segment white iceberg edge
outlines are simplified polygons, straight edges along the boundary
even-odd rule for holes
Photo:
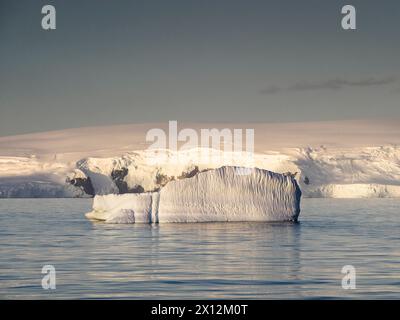
[[[256,168],[243,171],[242,167],[225,166],[220,168],[202,172],[192,177],[179,180],[170,181],[159,192],[149,192],[137,194],[123,194],[119,195],[111,194],[94,197],[93,211],[85,215],[90,219],[104,221],[108,223],[167,223],[184,222],[273,221],[297,221],[300,211],[300,205],[301,191],[296,181],[293,177]]]

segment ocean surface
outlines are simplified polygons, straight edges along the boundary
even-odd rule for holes
[[[137,225],[113,225],[88,221],[83,215],[91,209],[91,199],[0,199],[0,299],[94,299],[98,298],[133,299],[326,299],[400,299],[400,199],[362,199],[358,200],[320,199],[303,199],[299,223],[218,223]],[[51,265],[55,268],[56,290],[46,290],[42,289],[42,269],[43,265]],[[342,289],[342,268],[346,265],[354,266],[356,273],[356,289]]]

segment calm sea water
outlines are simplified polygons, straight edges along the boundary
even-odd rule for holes
[[[0,204],[0,298],[10,299],[59,298],[90,299],[95,298],[164,299],[231,298],[235,299],[320,298],[328,299],[337,298],[379,298],[400,299],[400,200],[386,199],[365,200],[303,199],[300,223],[221,223],[138,225],[115,225],[89,222],[83,215],[91,209],[91,200],[77,199],[1,199]],[[52,264],[56,270],[56,290],[43,290],[41,286],[42,265]],[[344,290],[341,285],[342,275],[341,270],[344,265],[353,265],[356,269],[356,290]]]

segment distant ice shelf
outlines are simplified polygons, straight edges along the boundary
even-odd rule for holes
[[[131,194],[115,195],[115,194],[95,196],[93,206],[93,211],[85,215],[90,219],[100,220],[110,223],[168,223],[183,222],[274,221],[297,221],[300,211],[300,205],[301,191],[296,181],[292,176],[275,173],[260,169],[251,169],[245,173],[240,167],[225,166],[220,168],[198,173],[192,177],[168,182],[160,191]]]

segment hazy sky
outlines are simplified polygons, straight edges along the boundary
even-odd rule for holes
[[[47,1],[21,0],[0,0],[0,136],[5,135],[95,125],[176,120],[199,121],[298,121],[400,116],[400,0],[367,1],[303,0],[282,1],[186,0],[98,1],[80,0]],[[357,9],[357,31],[345,31],[341,29],[341,6],[352,3]],[[55,5],[57,12],[57,30],[47,32],[41,28],[41,7],[46,4]]]

